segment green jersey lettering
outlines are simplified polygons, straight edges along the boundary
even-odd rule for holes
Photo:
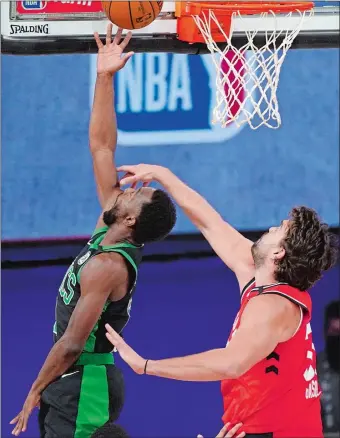
[[[74,271],[74,265],[72,264],[65,275],[64,280],[63,278],[62,284],[59,290],[60,295],[63,299],[64,303],[67,305],[69,305],[74,295],[74,288],[76,285],[77,281],[76,276],[73,271]],[[66,283],[67,289],[66,291],[65,287],[65,283]]]

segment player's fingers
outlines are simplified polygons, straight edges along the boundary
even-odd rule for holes
[[[25,412],[23,416],[21,431],[22,429],[22,432],[25,432],[27,428],[27,425],[30,414],[26,412]]]
[[[106,332],[106,336],[109,341],[116,349],[119,353],[121,352],[123,348],[126,344],[125,343],[120,336],[116,335],[112,335],[108,332]]]
[[[124,39],[120,44],[120,49],[121,47],[122,51],[124,51],[130,41],[132,36],[132,32],[128,32]]]
[[[108,333],[112,339],[116,342],[118,342],[117,341],[122,343],[123,341],[119,334],[108,324],[106,324],[105,327]]]
[[[205,438],[203,436],[199,434],[198,436],[197,434],[197,438]]]
[[[12,430],[12,434],[15,436],[18,436],[20,433],[21,432],[22,418],[20,417],[18,422],[13,431]]]
[[[143,183],[143,187],[148,187],[150,183],[150,180],[149,182],[145,182]]]
[[[239,429],[241,428],[242,424],[243,423],[240,423],[236,424],[233,428],[229,430],[227,434],[226,433],[225,437],[228,438],[234,437],[234,436]]]
[[[111,44],[112,40],[112,30],[113,26],[112,23],[109,23],[107,27],[106,38],[106,45],[107,45]]]
[[[215,437],[218,438],[224,438],[227,431],[230,425],[230,423],[226,423],[219,432],[217,436]]]
[[[119,45],[120,42],[122,37],[122,33],[123,29],[122,28],[118,28],[118,30],[113,41],[113,43]]]
[[[129,165],[122,165],[124,166],[119,166],[117,169],[116,168],[117,172],[124,172],[133,174],[136,167],[137,166]]]
[[[106,332],[106,336],[110,343],[115,346],[116,349],[119,353],[119,346],[117,346],[117,342],[118,342],[110,333]]]
[[[131,188],[135,189],[137,186],[138,182],[136,180],[131,186]]]
[[[120,186],[128,185],[131,184],[135,184],[133,183],[138,182],[138,178],[135,176],[130,176],[132,177],[127,177],[120,180]]]
[[[242,432],[235,437],[237,438],[244,438],[246,434],[245,432]]]
[[[20,414],[18,414],[15,418],[11,420],[9,424],[15,424],[18,420],[20,416]]]
[[[125,66],[128,61],[134,54],[134,52],[127,52],[129,53],[125,54],[126,55],[122,58],[123,66]]]
[[[104,46],[99,36],[98,32],[95,32],[94,35],[95,40],[98,48],[99,49],[103,48]]]
[[[134,176],[135,175],[129,172],[125,172],[121,179],[125,179],[125,178]]]

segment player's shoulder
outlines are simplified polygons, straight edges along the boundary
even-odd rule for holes
[[[292,312],[296,307],[294,303],[282,296],[277,294],[258,294],[250,299],[246,307],[250,310],[258,312],[258,315],[262,318],[266,317],[270,318],[274,318],[280,315],[285,315],[289,312]]]
[[[119,253],[111,252],[103,252],[91,258],[84,269],[83,276],[94,278],[94,277],[99,278],[117,277],[117,275],[126,273],[127,269],[123,257]]]

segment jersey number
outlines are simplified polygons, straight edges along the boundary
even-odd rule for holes
[[[60,295],[63,299],[64,303],[67,305],[69,305],[74,295],[74,288],[76,285],[76,280],[77,282],[76,276],[73,271],[74,271],[74,269],[73,265],[71,265],[66,274],[62,282],[62,284],[59,290]],[[65,287],[66,284],[66,289]]]

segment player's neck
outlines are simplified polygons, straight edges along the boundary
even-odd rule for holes
[[[274,273],[265,266],[263,266],[255,270],[255,278],[256,286],[261,286],[273,284],[277,283],[277,281],[275,278]]]
[[[104,238],[101,244],[104,246],[107,245],[112,245],[121,242],[125,241],[129,241],[133,243],[131,235],[131,231],[125,227],[120,226],[122,225],[117,225],[113,224],[115,225],[111,225],[109,229],[106,233]]]

